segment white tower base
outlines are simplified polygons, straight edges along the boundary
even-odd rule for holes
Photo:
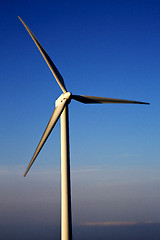
[[[72,240],[72,226],[71,207],[71,196],[70,177],[70,168],[69,139],[69,129],[68,110],[68,104],[64,109],[61,115],[61,240]]]

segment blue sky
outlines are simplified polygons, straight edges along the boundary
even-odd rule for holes
[[[159,102],[160,80],[159,64],[160,60],[160,6],[159,1],[127,1],[121,0],[107,1],[82,1],[40,1],[2,1],[0,11],[0,28],[1,34],[0,43],[1,55],[0,108],[1,114],[0,123],[1,127],[0,152],[0,206],[1,216],[0,220],[1,236],[6,240],[9,235],[18,234],[11,226],[23,225],[22,229],[30,224],[30,238],[35,240],[33,229],[37,229],[42,237],[43,226],[60,226],[60,126],[59,121],[50,136],[27,177],[22,178],[27,166],[54,109],[54,102],[62,92],[46,64],[29,35],[19,20],[18,15],[22,18],[41,43],[63,76],[67,89],[74,94],[82,94],[136,100],[150,102],[151,106],[139,105],[85,105],[73,101],[70,105],[70,130],[73,226],[88,227],[87,223],[103,225],[109,222],[135,223],[160,223],[159,203],[160,197],[159,191],[160,183],[159,171],[160,167],[160,160],[159,146],[160,130],[159,126],[160,120]],[[59,235],[53,228],[52,233]],[[10,229],[9,233],[4,229]]]

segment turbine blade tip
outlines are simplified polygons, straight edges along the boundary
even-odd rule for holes
[[[25,178],[27,174],[27,170],[24,175]]]

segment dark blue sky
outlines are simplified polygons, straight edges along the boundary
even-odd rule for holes
[[[122,0],[106,1],[97,0],[65,1],[35,1],[1,1],[0,16],[0,52],[1,69],[0,78],[0,110],[1,114],[0,123],[1,128],[0,151],[0,237],[4,240],[12,239],[15,234],[17,240],[22,233],[29,231],[29,239],[34,239],[48,232],[48,239],[55,239],[52,235],[59,237],[60,219],[60,133],[59,121],[49,138],[28,176],[24,180],[23,175],[54,108],[54,102],[61,93],[60,89],[32,40],[17,17],[20,16],[33,32],[54,62],[64,78],[67,89],[74,94],[82,94],[136,100],[151,102],[151,106],[129,105],[85,105],[75,102],[70,103],[71,176],[72,184],[72,199],[74,239],[80,239],[77,232],[87,239],[94,235],[94,239],[102,239],[102,232],[105,238],[114,239],[117,226],[123,239],[130,239],[135,232],[135,239],[147,239],[146,235],[159,240],[157,228],[160,218],[159,202],[160,198],[159,188],[160,184],[160,157],[159,148],[160,130],[159,126],[160,120],[159,102],[160,80],[159,64],[160,60],[160,1],[127,1]],[[96,226],[96,235],[93,230]],[[21,232],[17,229],[21,226]]]

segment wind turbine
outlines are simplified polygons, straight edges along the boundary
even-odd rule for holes
[[[31,31],[21,18],[19,17],[20,20],[28,32],[35,43],[50,69],[55,78],[63,93],[59,97],[55,102],[55,108],[47,126],[37,147],[24,175],[25,177],[39,153],[51,132],[61,115],[61,240],[72,240],[72,227],[71,206],[71,202],[70,169],[70,164],[69,141],[69,131],[68,110],[68,106],[72,99],[85,104],[119,103],[143,104],[148,104],[150,103],[129,100],[100,97],[81,95],[74,95],[67,91],[62,77],[58,70],[44,49]]]

